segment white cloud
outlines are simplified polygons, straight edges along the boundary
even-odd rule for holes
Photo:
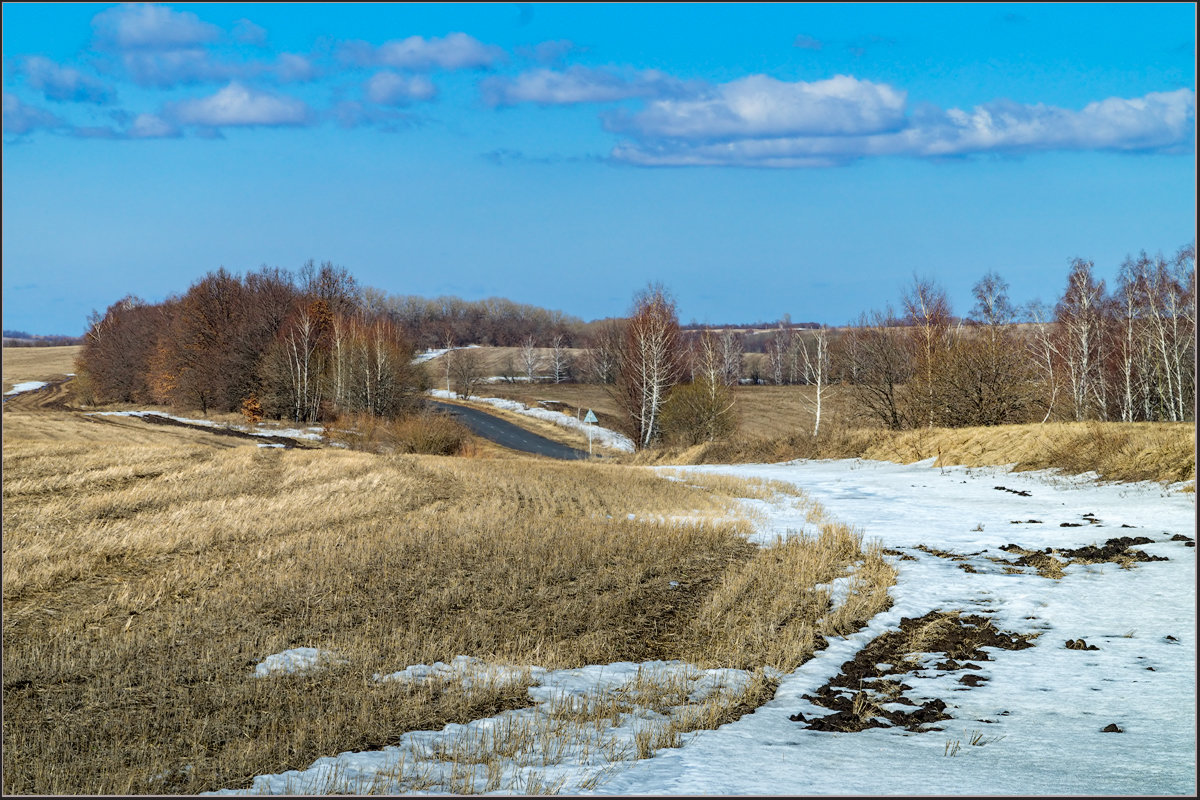
[[[309,107],[303,102],[297,99],[254,89],[235,81],[210,97],[179,102],[169,106],[169,117],[178,124],[193,125],[212,128],[230,126],[276,126],[305,125],[312,121],[313,115]]]
[[[644,166],[727,166],[794,167],[835,166],[866,157],[901,156],[928,158],[965,156],[988,153],[1012,154],[1051,150],[1149,152],[1189,152],[1194,145],[1195,115],[1195,93],[1188,88],[1170,92],[1148,94],[1140,98],[1111,98],[1089,104],[1079,112],[1045,105],[1023,105],[1004,100],[978,106],[968,112],[958,109],[921,109],[899,130],[859,136],[807,136],[747,137],[720,142],[694,142],[680,139],[645,137],[636,143],[622,142],[610,154],[616,160]]]
[[[282,53],[277,58],[274,71],[279,80],[285,82],[305,82],[313,80],[318,76],[318,71],[310,58],[295,53]]]
[[[763,75],[754,75],[714,87],[701,97],[657,100],[632,117],[614,117],[609,124],[613,129],[626,129],[640,138],[712,141],[785,136],[862,135],[897,130],[905,123],[905,93],[890,86],[840,75],[823,81],[789,83]]]
[[[126,52],[121,54],[121,62],[131,79],[140,86],[158,88],[164,88],[206,82],[222,82],[239,77],[244,77],[255,70],[252,66],[217,61],[205,50],[197,48],[171,50]]]
[[[180,132],[176,126],[156,115],[143,113],[136,116],[126,133],[129,138],[172,138],[180,136]]]
[[[4,133],[19,136],[40,129],[51,129],[64,127],[65,123],[59,117],[48,111],[24,103],[14,94],[4,91],[2,109]]]
[[[387,70],[372,76],[364,85],[366,97],[372,102],[382,105],[400,106],[431,99],[437,94],[436,86],[425,76],[403,76]]]
[[[93,17],[92,24],[98,44],[104,47],[126,50],[139,49],[170,49],[193,46],[215,40],[220,34],[220,30],[215,26],[200,20],[194,13],[177,11],[162,5],[143,3],[139,4],[125,4],[104,10]]]
[[[389,41],[376,48],[364,42],[345,42],[339,50],[343,60],[362,66],[380,66],[412,70],[484,68],[504,60],[504,51],[493,45],[487,45],[464,33],[456,32],[441,38],[414,36],[401,40]]]
[[[480,86],[483,101],[492,106],[509,106],[525,103],[552,105],[611,102],[636,97],[651,97],[681,93],[683,84],[665,73],[654,70],[623,74],[608,70],[575,66],[564,70],[539,69],[519,74],[513,78],[492,77],[483,81]]]
[[[30,86],[42,92],[47,99],[63,102],[84,102],[100,104],[111,102],[115,95],[114,90],[96,79],[90,77],[73,68],[62,67],[46,57],[32,56],[24,58],[20,66]]]

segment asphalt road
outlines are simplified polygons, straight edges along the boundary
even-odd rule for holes
[[[429,403],[437,409],[448,412],[454,416],[474,433],[505,448],[541,455],[562,460],[585,460],[589,457],[587,452],[539,436],[493,415],[477,409],[431,400]]]

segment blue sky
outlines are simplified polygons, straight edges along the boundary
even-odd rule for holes
[[[308,258],[345,265],[362,283],[396,294],[502,296],[590,319],[625,314],[635,290],[662,281],[676,296],[682,321],[811,320],[840,325],[897,299],[915,273],[945,286],[958,314],[971,310],[970,287],[989,269],[1008,280],[1013,301],[1055,300],[1073,256],[1094,259],[1100,277],[1113,278],[1122,258],[1139,250],[1173,252],[1196,237],[1195,6],[1184,4],[295,5],[241,4],[3,5],[3,326],[38,333],[82,334],[88,313],[131,293],[156,302],[221,266],[239,273],[267,264],[295,270]]]

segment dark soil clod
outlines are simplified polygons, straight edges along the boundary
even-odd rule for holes
[[[1112,723],[1102,729],[1102,732],[1117,733],[1123,733],[1123,730],[1114,723]]]
[[[868,644],[851,660],[844,663],[838,675],[804,699],[834,712],[825,716],[806,720],[799,714],[792,716],[793,721],[805,722],[810,730],[854,732],[877,727],[902,727],[912,731],[937,730],[926,725],[949,718],[944,701],[934,698],[918,705],[901,693],[913,689],[890,676],[919,672],[926,668],[915,656],[919,653],[942,653],[947,657],[935,666],[937,670],[981,669],[977,664],[964,662],[992,660],[983,647],[1014,650],[1032,647],[1031,635],[1020,635],[998,630],[987,617],[934,611],[920,618],[902,618],[899,631],[889,631]],[[976,687],[987,679],[972,673],[959,679],[965,687]],[[912,706],[913,711],[893,710],[894,705]]]
[[[1066,649],[1077,650],[1090,650],[1094,651],[1100,649],[1094,645],[1088,645],[1085,640],[1081,639],[1077,640],[1067,640],[1066,645]]]

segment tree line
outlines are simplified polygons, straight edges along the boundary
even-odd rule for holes
[[[986,426],[1051,420],[1194,421],[1196,414],[1196,315],[1195,242],[1179,249],[1173,258],[1141,254],[1124,259],[1113,292],[1095,277],[1092,260],[1072,259],[1063,292],[1053,307],[1035,301],[1021,309],[1010,300],[1007,281],[990,271],[973,286],[974,305],[966,317],[956,317],[944,289],[932,280],[915,278],[902,294],[899,314],[891,306],[862,314],[855,324],[842,329],[790,325],[786,318],[767,336],[762,355],[747,369],[747,336],[733,330],[688,330],[679,325],[673,300],[662,286],[652,286],[636,296],[631,316],[595,333],[585,359],[592,379],[607,384],[628,419],[628,431],[641,448],[665,438],[690,443],[718,438],[736,425],[731,387],[741,382],[810,385],[806,397],[814,416],[813,436],[818,435],[826,392],[831,385],[844,386],[854,399],[858,416],[887,428]]]
[[[625,415],[627,431],[642,448],[664,440],[695,442],[726,436],[736,424],[732,387],[744,382],[806,385],[817,436],[828,389],[837,384],[853,396],[860,417],[892,429],[1064,420],[1185,421],[1195,420],[1195,243],[1169,257],[1142,254],[1125,259],[1112,292],[1094,274],[1093,261],[1072,259],[1062,294],[1054,304],[1014,305],[1003,277],[989,271],[973,288],[974,305],[965,317],[955,316],[945,291],[932,280],[913,278],[898,306],[863,313],[854,325],[837,329],[782,320],[761,339],[761,355],[742,331],[680,326],[675,301],[662,285],[651,285],[636,295],[629,316],[586,323],[557,312],[495,298],[477,302],[397,296],[359,285],[344,268],[309,262],[295,275],[274,267],[236,277],[222,268],[193,284],[186,293],[153,305],[130,295],[90,318],[77,370],[81,387],[95,401],[156,403],[312,422],[350,412],[395,417],[414,407],[429,378],[412,362],[417,349],[485,344],[518,348],[510,372],[533,381],[550,369],[554,379],[606,384]],[[469,395],[480,378],[468,350],[445,359],[445,379]]]
[[[340,414],[364,412],[379,416],[398,416],[414,405],[416,396],[425,389],[423,373],[413,366],[414,343],[387,313],[371,306],[349,272],[326,261],[318,267],[310,260],[296,276],[278,268],[266,268],[237,277],[222,268],[198,280],[183,294],[153,305],[130,295],[91,317],[78,362],[77,379],[87,401],[97,402],[157,403],[207,412],[243,410],[250,418],[265,416],[302,422],[328,421]]]

